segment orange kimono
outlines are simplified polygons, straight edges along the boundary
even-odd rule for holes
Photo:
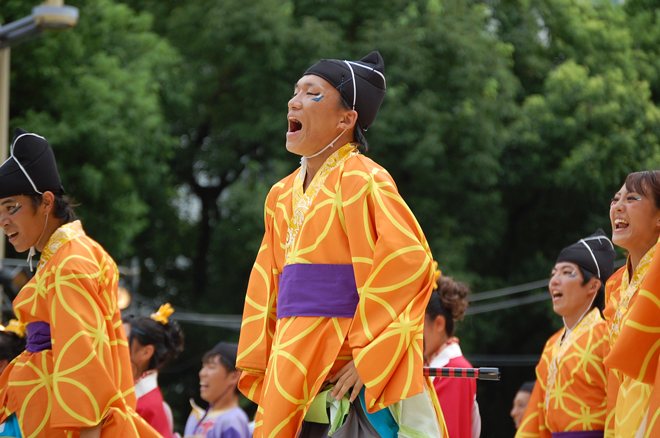
[[[7,367],[0,378],[0,422],[4,422],[11,413],[16,414],[24,438],[74,438],[79,436],[81,428],[94,426],[103,421],[102,437],[140,438],[161,437],[134,412],[136,404],[128,347],[117,303],[118,270],[113,260],[100,245],[85,235],[79,220],[56,229],[46,244],[35,275],[21,290],[14,301],[14,310],[19,320],[28,324],[28,348]]]
[[[625,266],[615,273],[607,284],[607,305],[605,313],[610,331],[611,352],[605,362],[610,369],[609,378],[608,428],[606,437],[633,438],[637,436],[651,438],[660,437],[660,373],[658,373],[660,348],[660,257],[655,257],[656,245],[644,256],[630,278],[630,260]]]
[[[559,343],[566,329],[562,329],[549,338],[546,344],[540,361],[536,368],[537,380],[520,426],[515,438],[549,438],[558,433],[568,438],[573,434],[577,437],[602,436],[605,425],[607,402],[607,372],[603,362],[609,351],[608,328],[598,309],[593,308],[563,342]]]
[[[421,393],[424,389],[422,343],[425,308],[433,288],[434,270],[429,246],[416,219],[397,191],[394,181],[386,170],[358,152],[353,144],[346,144],[328,158],[304,193],[299,169],[273,186],[265,203],[265,234],[249,280],[239,344],[237,367],[244,370],[238,385],[242,392],[258,404],[255,437],[295,437],[309,406],[325,381],[353,359],[365,386],[365,407],[371,413]]]

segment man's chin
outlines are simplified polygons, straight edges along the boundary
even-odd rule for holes
[[[12,243],[12,245],[17,253],[23,253],[28,251],[29,249],[29,247],[25,247],[19,244],[17,245]]]
[[[305,155],[300,146],[297,142],[291,142],[287,140],[286,145],[286,147],[287,151],[296,155],[303,156]]]

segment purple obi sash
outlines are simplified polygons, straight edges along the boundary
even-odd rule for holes
[[[277,318],[300,316],[333,317],[353,318],[359,301],[353,267],[349,264],[292,264],[284,267],[280,278],[277,305]]]
[[[593,430],[591,431],[580,431],[558,432],[553,432],[552,435],[553,438],[603,438],[605,432],[601,430]]]
[[[27,341],[26,350],[31,353],[35,353],[51,349],[51,335],[50,326],[48,323],[41,321],[29,323],[27,327],[28,336]]]

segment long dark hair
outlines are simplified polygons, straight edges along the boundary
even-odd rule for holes
[[[128,315],[121,320],[131,325],[131,332],[127,334],[129,339],[129,346],[133,339],[137,340],[143,346],[154,345],[154,353],[149,363],[148,370],[156,369],[160,369],[171,359],[175,358],[183,351],[184,343],[183,333],[179,325],[176,321],[169,321],[165,324],[145,316]]]
[[[455,329],[455,321],[459,321],[463,319],[468,306],[467,296],[471,293],[468,287],[465,283],[454,281],[451,277],[441,276],[436,280],[438,288],[432,292],[429,302],[426,308],[426,315],[433,320],[440,315],[444,316],[445,320],[445,328],[446,332],[449,337],[453,336]]]

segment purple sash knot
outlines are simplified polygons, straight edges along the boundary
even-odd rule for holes
[[[277,318],[301,316],[330,317],[338,317],[353,318],[359,302],[359,298],[352,264],[292,264],[284,267],[280,279],[277,303]]]
[[[51,335],[50,326],[47,322],[40,321],[28,323],[27,328],[28,336],[26,350],[31,353],[35,353],[51,349]]]
[[[557,432],[553,432],[552,435],[553,438],[603,438],[605,432],[601,430],[592,430],[590,431],[579,431]]]

